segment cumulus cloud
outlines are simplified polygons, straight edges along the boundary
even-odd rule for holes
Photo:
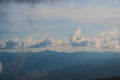
[[[33,40],[31,36],[28,36],[26,39],[21,42],[23,48],[24,47],[28,47],[33,45],[37,42]]]
[[[6,48],[9,48],[7,49],[12,48],[20,48],[21,46],[21,41],[16,37],[14,38],[13,38],[7,41],[6,44]]]
[[[119,37],[120,32],[118,28],[114,27],[111,28],[113,29],[106,31],[102,32],[96,37],[90,39],[86,39],[82,34],[82,32],[80,28],[78,26],[74,34],[70,37],[69,42],[72,47],[77,47],[75,46],[84,47],[94,47],[96,49],[120,49],[120,35]]]
[[[92,38],[88,38],[88,36],[86,39],[82,33],[81,29],[78,27],[77,26],[75,33],[71,35],[71,36],[68,40],[68,42],[63,40],[53,39],[55,38],[41,38],[38,40],[33,40],[31,36],[29,36],[23,40],[21,40],[17,37],[11,39],[6,42],[6,46],[4,48],[2,44],[0,46],[1,50],[3,48],[10,49],[14,49],[27,48],[25,49],[30,48],[37,48],[46,49],[51,48],[51,49],[55,48],[53,49],[57,49],[61,48],[62,49],[67,46],[68,47],[71,49],[72,48],[84,48],[85,50],[89,49],[93,49],[94,47],[94,50],[100,50],[104,49],[102,50],[112,49],[114,50],[115,49],[119,50],[120,48],[120,35],[119,37],[120,32],[119,29],[118,29],[114,27],[110,30],[102,32],[96,37]]]
[[[52,40],[50,39],[44,39],[44,40],[37,43],[29,47],[32,48],[36,48],[45,47],[52,44]]]
[[[0,49],[4,48],[5,46],[3,42],[1,43],[0,44]]]
[[[19,38],[17,37],[12,38],[5,43],[5,45],[4,47],[1,43],[0,48],[3,49],[1,48],[9,49],[13,49],[26,48],[38,48],[50,46],[62,46],[66,44],[66,42],[61,40],[53,39],[54,38],[46,39],[47,38],[43,39],[45,38],[41,38],[38,40],[33,40],[31,36],[26,37],[24,40],[17,39]]]
[[[116,48],[114,49],[118,48],[116,49],[120,48],[120,46],[119,33],[120,33],[119,30],[113,27],[111,31],[102,32],[98,35],[100,36],[95,37],[93,41],[94,45],[95,43],[96,48],[103,48],[101,49],[110,48]]]
[[[6,42],[6,44],[5,48],[9,49],[16,48],[25,48],[30,46],[36,43],[34,42],[36,41],[32,40],[32,39],[29,35],[25,40],[21,40],[17,37],[12,38]],[[4,48],[4,47],[3,46],[3,48]]]
[[[69,41],[72,47],[73,45],[73,47],[80,46],[87,46],[87,39],[83,36],[80,28],[78,26],[74,34],[70,37]]]
[[[51,38],[52,39],[41,39],[34,44],[35,45],[30,46],[30,48],[38,48],[50,46],[61,46],[65,45],[65,42],[64,41]]]

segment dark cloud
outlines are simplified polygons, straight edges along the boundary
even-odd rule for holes
[[[19,45],[19,42],[14,42],[10,40],[6,43],[6,48],[14,48]]]
[[[12,3],[10,2],[15,3],[33,3],[31,4],[38,3],[53,3],[61,1],[59,0],[0,0],[0,3]],[[64,1],[64,0],[60,0],[63,1]],[[68,0],[65,0],[66,1]]]
[[[8,23],[8,11],[7,7],[9,6],[1,4],[0,5],[0,25],[5,23]],[[0,26],[0,27],[1,27],[2,26]]]
[[[0,0],[0,3],[7,3],[11,2],[24,3],[35,3],[39,1],[39,0],[4,0]],[[40,0],[40,1],[44,1],[42,0]]]
[[[9,40],[6,42],[6,48],[10,49],[13,48],[20,48],[21,46],[21,42],[19,40],[15,39],[11,40],[13,39]]]
[[[29,47],[32,48],[36,48],[45,47],[52,44],[52,40],[50,39],[45,39],[44,41],[37,43]]]
[[[88,44],[88,42],[87,41],[83,41],[79,43],[75,42],[73,42],[72,41],[71,46],[75,47],[80,46],[87,46]]]

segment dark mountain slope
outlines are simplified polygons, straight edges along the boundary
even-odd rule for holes
[[[120,76],[120,54],[116,52],[81,52],[67,53],[62,52],[48,51],[49,50],[40,52],[32,53],[33,52],[25,53],[19,53],[21,52],[15,53],[10,53],[4,52],[0,53],[0,63],[1,61],[3,65],[3,69],[1,73],[0,74],[0,80],[96,80],[96,79],[116,76]]]

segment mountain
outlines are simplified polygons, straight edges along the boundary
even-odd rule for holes
[[[120,80],[120,77],[110,77],[112,78],[100,79],[96,79],[99,80]]]
[[[86,51],[70,53],[63,52],[59,52],[46,50],[47,51],[37,52],[28,52],[24,53],[20,52],[13,53],[9,52],[1,52],[0,55],[0,61],[2,64],[3,65],[2,72],[0,72],[0,80],[94,80],[104,78],[112,77],[116,76],[120,77],[120,53],[116,52],[84,52]]]

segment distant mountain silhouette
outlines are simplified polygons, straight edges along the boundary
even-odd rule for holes
[[[96,79],[99,80],[120,80],[120,77],[114,77],[110,78],[102,79]]]
[[[1,73],[0,71],[0,80],[94,80],[98,79],[99,80],[102,78],[110,77],[115,76],[120,76],[120,54],[116,52],[88,52],[82,51],[84,52],[79,52],[69,53],[52,51],[46,50],[47,51],[37,52],[28,52],[24,53],[20,52],[15,53],[5,52],[1,52],[0,55],[0,63],[1,61],[3,65],[3,69]]]

